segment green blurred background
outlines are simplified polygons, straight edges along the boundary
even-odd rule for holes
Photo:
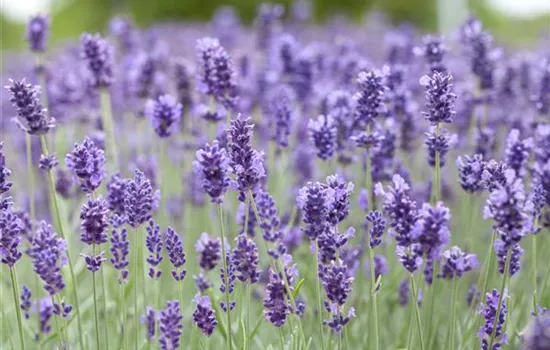
[[[469,11],[478,15],[499,40],[513,45],[531,43],[542,35],[550,36],[550,0],[311,0],[315,21],[322,21],[335,14],[343,14],[358,21],[370,11],[377,10],[384,12],[394,22],[409,21],[426,31],[448,31],[461,22]],[[24,18],[34,12],[46,11],[52,15],[52,41],[75,37],[84,31],[101,31],[105,29],[109,19],[115,14],[130,13],[137,25],[146,26],[159,21],[175,21],[186,19],[200,21],[209,19],[218,6],[231,4],[238,10],[244,22],[250,23],[254,17],[259,0],[247,0],[223,1],[217,0],[3,0],[1,12],[1,49],[13,49],[26,45],[21,39],[24,34]],[[513,13],[519,6],[535,8],[527,16],[523,13]],[[280,0],[288,9],[293,0]]]

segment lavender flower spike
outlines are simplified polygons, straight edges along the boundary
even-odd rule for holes
[[[263,304],[264,308],[264,317],[276,327],[280,327],[285,324],[287,316],[291,311],[291,307],[287,304],[285,287],[284,282],[280,274],[273,272],[270,268],[269,273],[269,281],[266,287]]]
[[[87,193],[92,193],[99,187],[106,174],[105,171],[105,160],[104,151],[96,146],[92,140],[87,136],[82,143],[75,143],[75,144],[71,152],[66,155],[66,163],[67,167],[74,176],[79,179],[81,189]]]
[[[444,260],[441,273],[438,277],[450,279],[457,277],[461,277],[466,272],[478,267],[479,265],[476,255],[462,252],[460,248],[454,245],[450,250],[446,250],[443,254],[443,258]]]
[[[230,184],[229,174],[231,170],[230,165],[230,160],[227,155],[225,148],[221,147],[215,139],[212,145],[207,144],[201,149],[196,152],[196,159],[193,163],[193,166],[201,179],[204,191],[211,197],[212,202],[217,203],[222,203],[224,195]]]
[[[178,129],[178,125],[180,121],[183,108],[181,104],[177,102],[175,98],[170,95],[162,95],[154,100],[148,100],[145,109],[145,114],[150,121],[153,128],[159,137],[164,138],[168,137]]]
[[[185,253],[183,247],[183,242],[180,237],[171,227],[167,227],[165,233],[165,245],[168,256],[170,261],[174,267],[174,270],[172,270],[172,274],[173,278],[177,281],[181,281],[185,278],[187,271],[182,267],[185,265],[186,261]]]
[[[127,280],[129,272],[126,268],[129,264],[128,256],[129,254],[129,244],[126,227],[119,229],[112,229],[111,246],[111,252],[112,256],[110,260],[114,268],[120,271],[120,276],[118,282],[121,283]]]
[[[481,346],[482,350],[489,350],[489,340],[492,335],[494,329],[495,337],[495,341],[491,350],[498,350],[503,344],[507,344],[507,337],[506,333],[503,333],[503,329],[506,319],[507,309],[505,301],[503,299],[498,319],[496,317],[499,299],[499,293],[495,288],[491,292],[486,294],[486,303],[482,305],[480,312],[483,316],[485,320],[484,326],[482,326],[477,335],[482,339]]]
[[[18,216],[11,210],[11,205],[7,205],[7,208],[0,208],[0,261],[10,267],[13,267],[18,260],[22,257],[22,253],[18,249],[22,239],[21,235],[22,223]]]
[[[328,214],[334,200],[334,190],[318,182],[314,183],[310,182],[300,189],[297,199],[297,205],[299,209],[303,211],[303,221],[307,226],[303,230],[311,240],[315,240],[328,229]]]
[[[124,203],[125,213],[127,217],[128,223],[132,228],[136,229],[151,218],[155,199],[159,195],[153,192],[150,180],[140,171],[136,169],[134,173],[134,179],[127,180],[125,191],[125,196]]]
[[[258,281],[259,276],[258,267],[259,263],[258,248],[256,244],[252,239],[248,238],[246,233],[241,233],[236,239],[236,244],[231,256],[231,259],[233,266],[237,273],[237,278],[244,283],[254,283]]]
[[[107,242],[108,238],[106,232],[109,225],[108,218],[108,211],[107,202],[101,197],[94,199],[89,197],[87,202],[82,205],[80,213],[81,227],[80,225],[81,235],[81,241],[89,245],[95,244],[99,245]]]
[[[159,332],[160,330],[159,342],[162,350],[174,350],[179,348],[180,338],[182,334],[183,325],[182,321],[183,317],[181,314],[179,301],[167,301],[165,309],[160,311],[159,324]]]
[[[157,280],[161,277],[162,271],[156,268],[159,266],[163,259],[162,253],[163,243],[162,237],[160,231],[160,227],[152,220],[150,220],[148,225],[146,228],[147,233],[146,240],[146,246],[149,252],[149,256],[147,257],[147,261],[150,265],[148,276],[154,280]]]
[[[199,262],[199,266],[203,269],[207,271],[213,270],[216,266],[220,259],[221,255],[221,240],[218,238],[211,238],[207,233],[203,232],[198,240],[195,245],[195,250],[200,253]]]
[[[8,180],[8,179],[12,172],[11,171],[6,165],[6,160],[3,149],[4,143],[0,141],[0,195],[1,195],[9,191],[12,187],[13,183]]]
[[[428,112],[424,112],[422,113],[429,122],[433,125],[437,125],[441,123],[451,123],[455,114],[454,103],[457,97],[452,91],[452,76],[447,73],[441,73],[436,71],[430,76],[423,76],[420,80],[420,84],[425,87],[426,92],[425,93],[427,102],[426,105]]]
[[[325,160],[332,158],[336,150],[337,142],[337,126],[333,117],[331,116],[320,115],[317,119],[310,119],[308,123],[308,128],[309,138],[316,150],[316,154],[320,159]]]
[[[381,73],[377,71],[363,71],[359,73],[357,80],[358,91],[354,97],[356,104],[355,121],[360,125],[365,126],[368,124],[372,123],[373,119],[379,115],[381,111],[384,94],[387,89],[383,82],[383,77]]]
[[[512,129],[508,135],[506,142],[506,162],[509,168],[514,170],[518,176],[523,176],[525,173],[525,166],[529,158],[531,151],[533,147],[533,139],[529,138],[522,140],[520,138],[520,131],[517,129]]]
[[[205,336],[211,336],[215,329],[218,323],[210,300],[208,296],[202,296],[199,294],[197,294],[194,299],[195,304],[196,303],[197,307],[193,314],[193,321]]]
[[[26,31],[26,40],[28,41],[30,50],[37,53],[41,53],[45,51],[50,28],[49,16],[40,14],[31,17],[27,24]]]
[[[81,36],[80,45],[81,43],[81,57],[86,63],[89,75],[89,82],[92,87],[97,88],[107,88],[114,82],[113,71],[113,50],[110,44],[98,34],[93,35],[86,33]]]
[[[55,119],[47,116],[45,107],[43,108],[40,98],[40,88],[26,83],[25,78],[20,81],[11,80],[10,78],[10,85],[5,87],[10,93],[10,101],[17,111],[17,117],[12,119],[20,127],[20,129],[31,135],[43,135],[49,132],[49,130],[55,128]]]

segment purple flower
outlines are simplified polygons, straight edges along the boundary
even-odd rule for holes
[[[75,177],[79,179],[81,190],[87,193],[92,193],[100,186],[102,181],[106,175],[105,170],[105,158],[104,151],[96,146],[92,140],[87,136],[82,143],[75,143],[75,144],[71,152],[67,153],[66,158],[66,164],[68,169]]]
[[[478,291],[475,285],[472,285],[468,290],[468,292],[466,298],[466,302],[468,306],[471,306],[472,304],[476,304],[479,302],[480,296],[480,291]]]
[[[491,192],[497,189],[501,186],[505,185],[506,181],[505,173],[507,168],[507,164],[505,162],[493,160],[491,160],[486,163],[481,177],[482,179],[482,184],[484,188]]]
[[[480,90],[492,89],[494,86],[494,79],[493,75],[495,68],[495,60],[499,57],[499,52],[492,48],[493,37],[488,32],[483,30],[481,22],[472,15],[461,28],[462,40],[466,46],[467,52],[470,57],[471,63],[471,71],[477,76],[479,83]]]
[[[126,186],[127,182],[123,179],[119,173],[115,173],[111,178],[107,184],[107,193],[106,202],[107,200],[109,210],[114,213],[121,215],[124,214],[124,199]]]
[[[21,292],[20,299],[20,307],[23,312],[24,310],[24,315],[25,319],[29,319],[29,312],[32,305],[32,293],[30,289],[26,286],[24,285]]]
[[[9,191],[12,186],[12,182],[8,181],[9,176],[11,175],[11,171],[6,165],[6,160],[3,149],[4,143],[0,141],[0,195],[5,193]]]
[[[327,222],[329,211],[332,206],[334,198],[334,190],[318,182],[314,183],[310,182],[300,189],[297,199],[297,206],[303,213],[303,222],[307,225],[302,229],[305,233],[312,241],[325,232],[328,228],[328,222]]]
[[[454,103],[457,97],[453,92],[452,75],[436,71],[430,76],[423,76],[420,80],[420,84],[425,87],[426,104],[427,112],[422,112],[422,115],[433,125],[437,125],[441,123],[451,123],[456,112],[454,108]]]
[[[369,229],[370,241],[369,245],[372,250],[379,245],[380,245],[382,241],[381,238],[385,230],[386,226],[386,221],[382,215],[379,211],[372,211],[367,214],[366,219],[371,224],[371,228]]]
[[[401,245],[397,245],[396,250],[396,254],[400,262],[406,270],[412,274],[421,266],[422,262],[422,258],[420,246],[413,244],[410,249]],[[428,269],[428,264],[425,268]],[[427,277],[432,277],[428,275]],[[430,270],[426,270],[429,272]]]
[[[150,220],[148,225],[146,228],[147,233],[146,238],[146,246],[149,252],[149,256],[147,257],[147,261],[150,265],[149,272],[148,272],[150,279],[157,280],[161,277],[162,271],[157,268],[163,259],[162,253],[163,243],[162,237],[160,231],[160,227],[152,220]]]
[[[405,279],[400,282],[400,283],[398,287],[398,291],[399,303],[401,306],[405,306],[408,304],[409,296],[409,279]]]
[[[22,257],[22,253],[17,249],[22,240],[21,231],[22,227],[22,223],[18,216],[12,211],[11,207],[8,203],[5,208],[0,208],[0,254],[1,262],[12,268],[18,260]]]
[[[205,276],[202,272],[197,275],[194,275],[193,278],[197,287],[198,288],[200,293],[202,293],[209,289],[212,285],[206,276]]]
[[[178,100],[183,106],[187,107],[191,106],[193,102],[192,98],[191,79],[191,74],[190,63],[183,59],[178,59],[174,64],[174,75],[173,75],[175,82]]]
[[[509,268],[507,272],[512,276],[519,271],[520,267],[520,259],[524,252],[519,243],[513,244],[510,246],[500,239],[497,239],[494,244],[497,260],[499,273],[503,274],[505,273],[506,261],[508,254],[510,255],[510,259]]]
[[[464,273],[469,271],[478,267],[479,265],[477,258],[475,254],[469,254],[462,252],[460,248],[454,245],[450,250],[446,250],[443,254],[443,263],[439,277],[443,278],[452,279],[456,277],[461,277]]]
[[[543,60],[541,65],[540,80],[539,86],[534,98],[535,106],[539,114],[543,115],[547,115],[550,110],[550,60],[546,58]]]
[[[506,333],[503,333],[503,328],[505,323],[507,311],[505,300],[503,300],[497,320],[497,311],[499,299],[499,293],[495,288],[491,292],[486,294],[486,303],[481,305],[480,315],[481,313],[485,320],[484,326],[482,326],[477,335],[482,339],[481,346],[482,350],[489,350],[489,341],[494,329],[495,329],[495,341],[491,350],[498,350],[503,344],[507,344],[507,338]]]
[[[319,259],[323,264],[328,264],[332,261],[337,259],[336,253],[344,246],[355,233],[355,229],[351,226],[344,234],[340,234],[336,229],[327,229],[321,234],[317,237],[317,242],[319,249]]]
[[[433,72],[446,72],[446,67],[443,62],[443,59],[447,51],[447,49],[443,42],[443,37],[437,36],[427,35],[422,38],[423,46],[421,47],[416,47],[414,50],[415,55],[424,56],[426,62],[430,71]]]
[[[103,263],[106,259],[104,256],[104,251],[102,251],[98,254],[94,255],[88,255],[81,253],[80,255],[84,257],[87,265],[87,268],[89,271],[94,273],[98,271]]]
[[[263,162],[263,152],[259,152],[252,148],[252,132],[254,125],[250,123],[250,119],[239,114],[236,118],[231,120],[228,132],[229,142],[229,154],[231,161],[231,165],[236,176],[238,189],[241,193],[241,201],[244,201],[244,194],[249,190],[253,190],[266,175]]]
[[[127,217],[128,223],[132,228],[136,229],[151,218],[155,200],[155,197],[158,196],[158,191],[154,193],[150,180],[140,171],[136,169],[134,172],[134,179],[129,179],[126,183],[124,203],[125,212]]]
[[[388,186],[385,191],[381,184],[377,183],[375,187],[375,193],[384,197],[383,206],[383,211],[389,219],[389,224],[391,228],[389,234],[394,236],[398,245],[405,247],[409,247],[414,240],[411,233],[417,219],[417,213],[416,202],[410,198],[410,187],[407,183],[401,176],[396,174],[392,178],[393,186]]]
[[[182,321],[183,317],[180,312],[180,306],[179,301],[167,301],[165,309],[160,311],[159,322],[159,342],[162,350],[174,350],[179,348],[180,338],[182,334],[183,325]]]
[[[261,218],[261,227],[263,231],[263,239],[269,242],[274,243],[282,239],[282,233],[280,229],[281,223],[276,205],[273,197],[266,191],[260,189],[256,195],[256,202],[260,218]]]
[[[40,154],[39,164],[39,168],[46,171],[49,171],[58,165],[58,161],[56,156],[52,154],[53,155],[46,156],[42,154],[41,156]]]
[[[85,32],[81,37],[80,41],[81,49],[81,57],[86,63],[89,75],[89,82],[92,87],[97,88],[107,88],[114,82],[113,71],[113,50],[110,44],[98,34],[93,35]]]
[[[215,329],[218,323],[216,317],[214,310],[212,309],[212,305],[210,300],[208,296],[201,296],[200,294],[196,294],[194,301],[197,307],[193,314],[193,321],[202,332],[205,336],[211,336]]]
[[[234,271],[235,273],[235,268],[232,261],[228,255],[226,259],[227,273],[226,277],[226,269],[222,266],[220,269],[220,276],[221,284],[219,289],[221,293],[226,293],[227,289],[228,294],[232,294],[234,290],[234,282],[236,277]],[[235,307],[235,300],[229,302],[229,306],[223,301],[220,302],[220,306],[224,312],[228,312]],[[227,244],[227,251],[229,251],[229,247]]]
[[[56,172],[56,177],[55,188],[56,192],[60,195],[65,199],[70,198],[75,195],[76,189],[74,186],[75,185],[71,176],[69,176],[68,172],[62,169],[58,168]]]
[[[40,331],[44,334],[48,334],[51,329],[50,321],[53,314],[53,307],[52,302],[50,297],[46,297],[38,301],[39,309],[39,315]]]
[[[202,93],[213,97],[228,109],[232,109],[235,107],[237,95],[237,87],[235,73],[231,58],[220,44],[217,38],[205,37],[197,41],[196,47],[198,63],[197,84],[199,89]]]
[[[242,283],[254,283],[258,281],[259,275],[258,269],[259,261],[258,248],[256,244],[252,239],[248,238],[246,234],[240,234],[236,239],[236,243],[233,251],[231,257],[232,264],[236,272],[236,276]]]
[[[37,53],[41,53],[45,51],[50,28],[49,16],[40,14],[37,14],[29,19],[26,29],[26,40],[28,41],[30,50]]]
[[[320,159],[325,160],[332,158],[336,150],[337,142],[337,126],[333,117],[331,116],[320,115],[317,119],[310,119],[308,123],[308,132],[310,141],[316,149],[316,154]]]
[[[169,259],[173,266],[172,274],[173,278],[177,281],[181,281],[185,278],[187,271],[182,267],[185,265],[186,261],[185,253],[183,247],[183,242],[180,237],[171,227],[167,227],[165,233],[165,245],[166,249]]]
[[[112,18],[109,24],[109,30],[110,34],[117,38],[118,42],[124,53],[128,53],[132,51],[137,45],[138,38],[136,34],[136,31],[132,22],[129,18],[122,16],[116,16]]]
[[[177,131],[181,117],[183,106],[170,95],[162,95],[157,98],[148,100],[145,109],[145,114],[151,122],[153,128],[159,137],[165,138],[170,136],[172,133]]]
[[[514,170],[518,176],[523,176],[525,172],[525,165],[529,158],[531,151],[533,147],[533,138],[528,138],[520,141],[520,131],[516,129],[512,129],[508,135],[506,142],[506,163],[509,168]]]
[[[467,155],[463,158],[459,156],[457,159],[456,163],[459,173],[459,180],[460,184],[464,191],[470,193],[474,193],[479,191],[483,189],[482,184],[482,175],[485,168],[485,164],[483,161],[483,156],[479,154],[476,154],[472,157]]]
[[[193,163],[194,169],[202,180],[202,186],[204,190],[211,198],[213,203],[222,203],[224,195],[230,184],[229,174],[231,169],[230,166],[230,160],[227,156],[225,148],[219,146],[218,142],[214,140],[212,146],[207,143],[203,148],[197,151],[196,155],[196,159]]]
[[[387,89],[384,84],[383,77],[381,73],[377,71],[370,70],[360,72],[357,78],[358,91],[354,97],[356,109],[355,112],[355,123],[362,126],[372,123],[374,119],[380,114],[383,103],[384,94]]]
[[[132,56],[129,65],[128,79],[130,84],[130,91],[140,98],[146,98],[152,95],[152,91],[154,87],[155,79],[158,68],[153,56],[149,53],[141,52]]]
[[[526,331],[523,336],[523,349],[528,350],[543,350],[549,348],[550,344],[550,315],[548,311],[545,313],[539,313],[539,315],[533,318],[530,322]]]
[[[45,283],[44,288],[51,296],[61,291],[65,286],[61,270],[62,266],[66,263],[66,241],[57,237],[51,226],[44,221],[41,221],[38,229],[33,238],[31,246],[28,253],[32,260],[33,264],[34,270]]]
[[[374,270],[375,280],[377,280],[379,276],[382,276],[388,274],[389,270],[387,261],[385,257],[377,255],[378,256],[374,256]],[[370,271],[370,265],[369,261],[365,261],[365,269],[366,271]],[[377,290],[380,286],[381,285],[377,285]]]
[[[330,202],[331,203],[328,215],[328,221],[331,225],[335,226],[342,222],[349,214],[350,208],[350,197],[355,185],[351,182],[346,183],[344,179],[339,174],[327,176],[326,180],[327,186],[333,190],[332,192],[334,197]]]
[[[107,229],[109,225],[108,218],[108,208],[107,203],[101,196],[94,200],[92,197],[88,197],[88,201],[82,205],[80,213],[81,227],[80,225],[81,235],[81,241],[89,245],[102,244],[107,242]]]
[[[207,233],[203,232],[198,240],[195,245],[195,250],[200,253],[199,262],[199,266],[203,269],[207,271],[213,270],[216,266],[220,259],[221,255],[221,240],[218,238],[211,238]]]
[[[271,139],[275,141],[279,147],[287,147],[289,143],[289,136],[291,132],[291,128],[294,117],[294,111],[295,95],[292,89],[285,85],[280,85],[273,89],[267,96],[268,101],[267,102],[268,105],[267,110],[269,114],[268,125],[270,131],[271,129]]]
[[[338,263],[333,261],[328,265],[319,265],[319,278],[330,302],[338,306],[343,306],[352,290],[353,278],[348,276],[347,271],[347,267],[340,262]]]
[[[152,307],[148,306],[147,305],[145,315],[141,315],[141,321],[146,327],[146,337],[148,341],[150,341],[154,339],[155,335],[157,318],[156,316],[156,312]]]
[[[242,227],[239,230],[239,234],[244,233],[245,225],[247,231],[246,234],[251,237],[255,237],[255,229],[257,225],[257,221],[252,205],[249,205],[248,212],[248,221],[246,218],[246,207],[245,203],[240,202],[237,209],[236,218],[236,223]],[[247,220],[247,224],[245,224]]]
[[[428,163],[431,167],[435,167],[436,163],[436,154],[440,155],[439,156],[439,162],[440,168],[444,166],[446,162],[446,155],[449,149],[449,146],[451,139],[450,135],[444,130],[441,131],[438,136],[433,126],[430,131],[431,132],[425,133],[426,137],[425,144],[428,150]]]
[[[269,281],[266,287],[263,304],[264,308],[264,317],[276,327],[280,327],[285,324],[287,316],[291,311],[291,307],[287,304],[285,284],[280,274],[273,272],[270,268],[269,273]]]
[[[257,15],[254,22],[257,30],[257,43],[260,49],[270,48],[274,37],[280,29],[281,24],[280,21],[285,11],[285,7],[281,4],[261,3],[257,8]]]
[[[66,304],[63,300],[60,304],[56,303],[53,304],[53,313],[62,317],[63,318],[67,318],[73,308],[71,304]]]
[[[337,306],[333,305],[329,305],[325,304],[325,308],[331,313],[332,319],[328,320],[323,320],[323,324],[328,326],[336,332],[339,333],[345,325],[347,325],[351,319],[356,316],[355,313],[355,309],[351,306],[346,317],[344,314],[338,310]]]
[[[40,98],[40,90],[39,86],[35,86],[26,83],[25,79],[18,81],[10,79],[10,86],[5,87],[10,93],[10,101],[17,111],[17,116],[13,120],[18,126],[22,130],[31,135],[43,135],[49,132],[49,130],[55,128],[55,119],[47,116],[45,107],[43,108]]]
[[[127,279],[128,275],[128,271],[126,268],[129,264],[128,258],[129,252],[129,244],[126,227],[119,229],[113,229],[111,239],[111,256],[110,260],[114,268],[120,271],[119,283],[121,283]]]

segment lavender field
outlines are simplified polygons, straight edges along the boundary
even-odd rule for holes
[[[550,349],[550,84],[550,41],[545,37],[528,49],[518,50],[499,43],[474,15],[446,36],[423,33],[408,24],[393,26],[381,15],[373,14],[360,23],[337,17],[322,24],[310,22],[306,9],[286,10],[280,5],[260,4],[254,24],[244,25],[232,8],[221,8],[208,23],[172,22],[139,29],[127,16],[114,17],[102,34],[84,33],[73,41],[49,43],[49,33],[56,23],[43,13],[28,19],[25,52],[3,52],[0,136],[0,349],[236,349],[362,349],[383,350]]]

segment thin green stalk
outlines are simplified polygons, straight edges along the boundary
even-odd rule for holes
[[[440,164],[440,154],[437,150],[435,153],[435,165],[434,172],[435,170],[434,180],[434,184],[435,189],[434,193],[435,193],[434,203],[437,203],[440,199],[441,198],[440,193],[441,188],[440,187],[440,171],[441,173]],[[439,137],[440,133],[440,127],[439,122],[436,126],[436,137]]]
[[[61,341],[61,345],[60,343],[62,350],[64,347],[65,343],[63,339],[63,334],[58,318],[62,316],[60,315],[53,315],[54,320],[57,331],[58,336],[59,335]],[[52,305],[53,308],[55,304],[54,296],[52,295],[50,295],[50,298]]]
[[[380,344],[379,343],[379,325],[378,310],[377,301],[376,280],[374,262],[374,249],[369,247],[368,251],[369,251],[370,268],[371,286],[371,293],[372,303],[374,318],[374,326],[375,330],[374,333],[375,345],[375,349],[379,349]]]
[[[411,305],[411,308],[409,317],[409,321],[407,325],[408,330],[407,333],[407,339],[406,343],[407,345],[407,349],[411,349],[413,333],[414,325],[413,323],[415,314],[414,306]]]
[[[105,269],[101,269],[102,284],[102,292],[103,314],[103,320],[105,323],[103,328],[106,346],[107,349],[110,349],[109,342],[108,330],[107,323],[109,319],[108,317],[107,310],[107,303],[106,288],[105,286],[106,284]]]
[[[12,285],[14,304],[16,312],[20,343],[21,349],[25,350],[25,344],[23,334],[22,319],[21,314],[21,310],[19,306],[19,289],[15,269],[12,265],[10,268],[10,276]]]
[[[183,284],[182,280],[179,280],[178,283],[178,297],[180,304],[180,309],[183,313],[184,306],[183,308]],[[183,341],[180,341],[180,349],[183,349]],[[182,332],[182,336],[183,338],[183,334]]]
[[[314,255],[315,253],[314,259],[316,278],[315,284],[316,284],[317,301],[317,305],[319,314],[319,326],[320,332],[321,348],[325,350],[324,340],[325,342],[325,336],[323,326],[323,311],[321,298],[321,294],[319,274],[319,252],[318,241],[315,241],[315,250]]]
[[[420,314],[418,303],[418,293],[415,282],[413,274],[411,272],[410,277],[411,287],[413,294],[413,301],[412,301],[414,305],[416,317],[419,336],[421,344],[421,350],[425,350],[425,345],[423,332]],[[409,343],[409,349],[413,349],[411,348]]]
[[[110,171],[113,172],[118,168],[118,156],[115,138],[116,137],[114,129],[114,125],[112,113],[111,99],[109,90],[106,88],[100,88],[100,112],[105,133],[107,153],[108,165]]]
[[[251,284],[249,281],[246,285],[247,291],[247,307],[246,305],[247,310],[246,329],[246,336],[247,340],[249,338],[251,333],[250,326],[250,321],[251,313],[250,309],[251,301]],[[245,348],[250,349],[250,345],[251,339],[246,342],[247,346],[248,347]]]
[[[451,310],[452,314],[451,319],[449,340],[450,346],[448,349],[454,349],[454,343],[455,337],[454,333],[456,326],[456,304],[458,288],[458,278],[456,275],[454,279],[453,277],[452,295]]]
[[[29,199],[31,219],[32,223],[36,219],[35,204],[34,180],[34,174],[32,160],[32,140],[30,134],[25,133],[26,149],[27,166],[27,170],[29,178]]]
[[[224,279],[223,283],[226,285],[225,292],[226,309],[227,319],[228,342],[227,346],[229,350],[233,349],[232,348],[232,341],[231,318],[231,313],[229,307],[230,302],[229,299],[229,289],[227,285],[228,283],[227,255],[225,249],[225,227],[223,215],[223,211],[222,202],[218,206],[218,211],[220,223],[221,232],[221,236],[222,244],[221,242],[222,252],[222,256],[224,271]]]
[[[534,312],[536,316],[538,316],[537,303],[537,234],[533,234],[532,240],[532,244],[533,266],[533,312]],[[534,227],[536,230],[537,224],[538,226],[537,218],[535,218],[534,223]]]
[[[101,347],[100,339],[99,334],[99,321],[98,316],[97,301],[96,280],[96,272],[92,272],[93,297],[94,301],[94,311],[95,325],[96,345],[96,349],[99,350]],[[96,246],[95,242],[92,246],[93,256],[95,256],[96,252]]]
[[[282,331],[281,327],[278,327],[278,332],[279,338],[281,349],[282,350],[286,349],[285,348],[284,343],[282,332]]]
[[[79,342],[81,349],[85,349],[84,344],[84,334],[82,326],[80,309],[76,281],[73,264],[69,251],[67,251],[67,260],[69,267],[72,285],[72,291],[75,307],[79,336]],[[50,196],[52,196],[54,205],[54,213],[59,224],[59,235],[66,241],[68,246],[69,246],[66,236],[65,236],[63,224],[61,217],[53,175],[51,169],[48,173],[49,186]],[[41,141],[42,151],[45,156],[49,156],[49,153],[44,135],[41,135]]]
[[[138,350],[139,332],[139,321],[138,300],[138,283],[139,285],[138,277],[139,279],[138,266],[139,262],[138,255],[138,231],[137,227],[134,231],[134,237],[132,251],[133,249],[133,253],[134,279],[134,320],[135,336],[134,349]]]
[[[123,338],[124,348],[129,350],[128,343],[128,334],[127,320],[125,295],[124,294],[124,286],[121,282],[119,285],[120,295],[121,304],[122,324]]]
[[[499,320],[504,296],[505,289],[509,274],[509,270],[511,257],[511,251],[509,248],[507,255],[505,265],[502,282],[500,290],[499,299],[497,308],[495,316],[495,320]],[[497,327],[495,326],[492,330],[491,336],[489,341],[489,345],[488,349],[493,349],[493,346],[495,339]]]

